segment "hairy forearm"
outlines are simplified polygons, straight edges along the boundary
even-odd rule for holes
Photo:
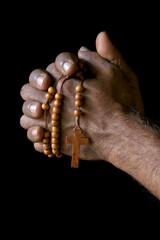
[[[107,142],[109,142],[107,148],[110,148],[109,162],[130,175],[138,181],[158,198],[160,199],[160,132],[156,129],[140,119],[136,114],[131,114],[127,116],[122,116],[117,118],[117,116],[113,117],[112,118],[111,124],[107,131]]]

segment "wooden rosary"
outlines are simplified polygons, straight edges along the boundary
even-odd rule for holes
[[[50,86],[48,89],[48,93],[46,93],[46,103],[42,103],[42,108],[44,111],[45,124],[46,124],[45,128],[48,129],[47,111],[50,109],[50,104],[53,99],[54,99],[54,104],[52,116],[51,115],[52,121],[51,119],[52,130],[51,135],[49,130],[45,130],[44,134],[43,143],[44,154],[48,156],[49,158],[53,158],[55,156],[60,159],[63,155],[60,151],[60,117],[61,109],[63,98],[63,86],[66,80],[70,79],[69,78],[68,76],[62,76],[55,82],[54,86]],[[89,141],[89,138],[82,138],[82,134],[83,130],[80,126],[80,117],[82,114],[82,112],[81,108],[83,104],[83,97],[82,93],[84,92],[83,82],[84,84],[85,79],[84,75],[87,70],[83,63],[79,61],[78,65],[78,69],[75,75],[81,80],[81,84],[76,87],[75,104],[76,109],[74,111],[74,115],[76,118],[76,125],[74,129],[73,128],[74,133],[74,137],[68,136],[66,136],[66,144],[71,144],[73,145],[72,150],[72,156],[71,167],[74,168],[78,168],[79,166],[80,145],[88,145]],[[61,88],[59,93],[58,93],[56,88],[57,84],[62,79],[62,83]]]

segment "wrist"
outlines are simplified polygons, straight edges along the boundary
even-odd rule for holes
[[[108,115],[102,131],[101,130],[102,134],[99,134],[99,142],[98,140],[99,145],[98,147],[99,151],[98,151],[97,155],[100,156],[100,159],[104,160],[104,161],[112,163],[114,166],[114,160],[115,156],[114,152],[116,152],[116,148],[119,146],[122,141],[123,138],[122,133],[124,132],[123,128],[125,128],[125,124],[127,117],[124,113],[120,112],[117,111],[117,112],[109,114],[108,112]]]
[[[159,132],[148,124],[143,120],[141,119],[139,115],[134,112],[130,113],[131,114],[126,114],[122,112],[118,112],[113,116],[107,122],[107,124],[105,132],[103,136],[103,143],[101,148],[101,152],[103,155],[103,160],[111,163],[114,165],[125,163],[120,161],[128,158],[132,155],[136,157],[136,153],[141,153],[145,154],[145,151],[150,148],[151,144],[160,149],[160,141],[159,143],[160,137]]]
[[[159,131],[147,124],[142,120],[136,114],[132,113],[133,114],[126,115],[122,114],[119,118],[114,118],[108,126],[103,147],[103,152],[104,160],[109,162],[118,168],[132,176],[134,178],[149,190],[156,196],[160,199],[160,156],[160,136]]]

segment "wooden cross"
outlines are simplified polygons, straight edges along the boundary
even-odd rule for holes
[[[67,136],[66,139],[66,144],[73,144],[72,151],[72,156],[71,167],[74,168],[78,168],[79,166],[79,161],[80,149],[80,145],[88,145],[89,141],[89,139],[87,138],[82,138],[81,136],[82,134],[82,130],[78,129],[75,129],[74,131],[74,135],[73,137]]]

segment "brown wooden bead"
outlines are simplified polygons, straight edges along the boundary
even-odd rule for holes
[[[58,100],[62,100],[63,96],[62,94],[58,93],[55,94],[55,99]]]
[[[81,94],[84,90],[84,87],[82,85],[78,85],[76,88],[76,92],[81,92]]]
[[[52,120],[59,120],[60,117],[59,114],[57,114],[53,113],[52,116]]]
[[[76,109],[74,112],[75,117],[76,116],[80,116],[82,113],[83,112],[79,109]]]
[[[81,107],[83,104],[83,102],[79,100],[75,101],[75,106],[77,107]]]
[[[63,154],[59,152],[59,153],[56,154],[56,157],[59,158],[63,157]]]
[[[60,133],[56,132],[52,132],[52,138],[57,138],[57,140],[60,136]]]
[[[42,104],[42,108],[45,112],[46,111],[49,109],[49,105],[44,103]]]
[[[52,149],[56,150],[60,148],[60,145],[58,144],[53,144],[51,145]]]
[[[43,141],[43,143],[48,144],[50,141],[50,139],[48,138],[44,138]]]
[[[50,94],[55,94],[56,92],[56,88],[52,87],[50,87],[49,86],[48,91]]]
[[[60,125],[59,121],[52,120],[51,123],[52,126],[56,126],[55,127]]]
[[[44,138],[49,138],[51,134],[50,135],[50,131],[45,131],[44,136]]]
[[[46,149],[48,150],[44,150],[44,154],[46,155],[50,155],[52,153],[51,149]]]
[[[46,97],[47,100],[52,100],[53,99],[53,95],[49,94],[51,93],[46,93],[45,97]]]
[[[60,107],[53,107],[53,113],[59,114],[61,110]]]
[[[60,128],[58,127],[54,127],[53,125],[52,130],[52,131],[56,133],[60,132]]]
[[[63,104],[62,103],[60,100],[55,100],[54,102],[54,106],[59,107]]]
[[[60,151],[56,149],[52,149],[52,153],[56,155],[61,153],[60,152]]]
[[[56,144],[60,142],[61,141],[57,138],[52,138],[51,142],[54,144]]]
[[[52,153],[48,155],[49,158],[53,158],[54,156],[54,154]]]
[[[83,98],[82,94],[79,93],[75,95],[75,99],[78,100],[82,100]]]
[[[50,149],[50,144],[43,144],[43,149],[45,150]]]

